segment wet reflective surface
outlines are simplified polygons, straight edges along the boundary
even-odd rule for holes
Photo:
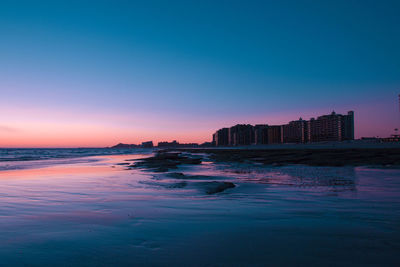
[[[127,170],[126,160],[143,157],[149,155],[109,155],[83,158],[60,164],[33,164],[28,168],[0,170],[0,257],[3,265],[90,265],[99,266],[122,265],[232,266],[255,265],[377,265],[397,266],[400,262],[397,255],[400,248],[400,169],[371,169],[367,168],[290,166],[275,167],[250,164],[239,164],[204,162],[200,165],[185,165],[170,173],[154,173],[144,170]],[[222,192],[209,194],[207,188],[217,182],[232,182],[235,186]]]

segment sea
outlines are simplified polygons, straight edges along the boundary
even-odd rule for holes
[[[0,148],[0,170],[13,170],[29,168],[34,168],[44,166],[49,166],[59,164],[66,164],[76,162],[80,162],[89,160],[88,157],[107,155],[117,155],[137,153],[136,154],[153,152],[152,150],[146,149],[122,149],[100,148]]]
[[[299,165],[271,166],[251,163],[215,162],[206,154],[190,155],[203,157],[202,165],[182,165],[168,173],[161,173],[130,167],[135,162],[154,153],[152,149],[78,149],[0,149],[0,266],[291,266],[400,266],[400,169],[363,166],[328,167]],[[235,187],[211,195],[206,189],[220,182],[232,182]]]

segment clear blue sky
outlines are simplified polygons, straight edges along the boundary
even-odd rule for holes
[[[68,145],[110,145],[115,141],[137,142],[149,139],[157,140],[207,141],[216,129],[236,123],[283,123],[301,116],[306,119],[334,111],[342,113],[352,109],[356,113],[356,136],[389,135],[400,123],[397,95],[400,91],[400,1],[139,1],[3,1],[0,6],[0,146],[36,145],[61,146],[69,138]],[[98,135],[94,142],[89,136]]]

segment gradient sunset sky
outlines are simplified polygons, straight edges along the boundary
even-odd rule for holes
[[[137,143],[150,140],[157,141],[203,142],[211,140],[212,133],[219,128],[241,123],[283,123],[300,118],[307,119],[332,112],[345,113],[349,110],[355,110],[355,136],[387,136],[394,133],[394,128],[400,128],[398,97],[400,90],[400,1],[298,1],[70,1],[8,1],[0,0],[0,147],[70,147],[109,146],[120,142]]]

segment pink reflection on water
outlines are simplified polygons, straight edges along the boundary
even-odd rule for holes
[[[25,205],[25,207],[44,205],[48,207],[57,206],[64,202],[70,204],[86,202],[99,203],[103,203],[113,201],[125,201],[135,199],[145,199],[157,197],[153,190],[145,187],[139,184],[140,180],[148,178],[148,175],[142,174],[135,170],[127,171],[125,165],[118,165],[118,163],[128,163],[127,159],[139,158],[149,155],[119,155],[117,156],[107,156],[95,157],[99,161],[75,164],[63,164],[34,169],[28,169],[5,171],[0,171],[1,198],[0,202],[7,203],[9,208],[16,208],[15,205]]]

